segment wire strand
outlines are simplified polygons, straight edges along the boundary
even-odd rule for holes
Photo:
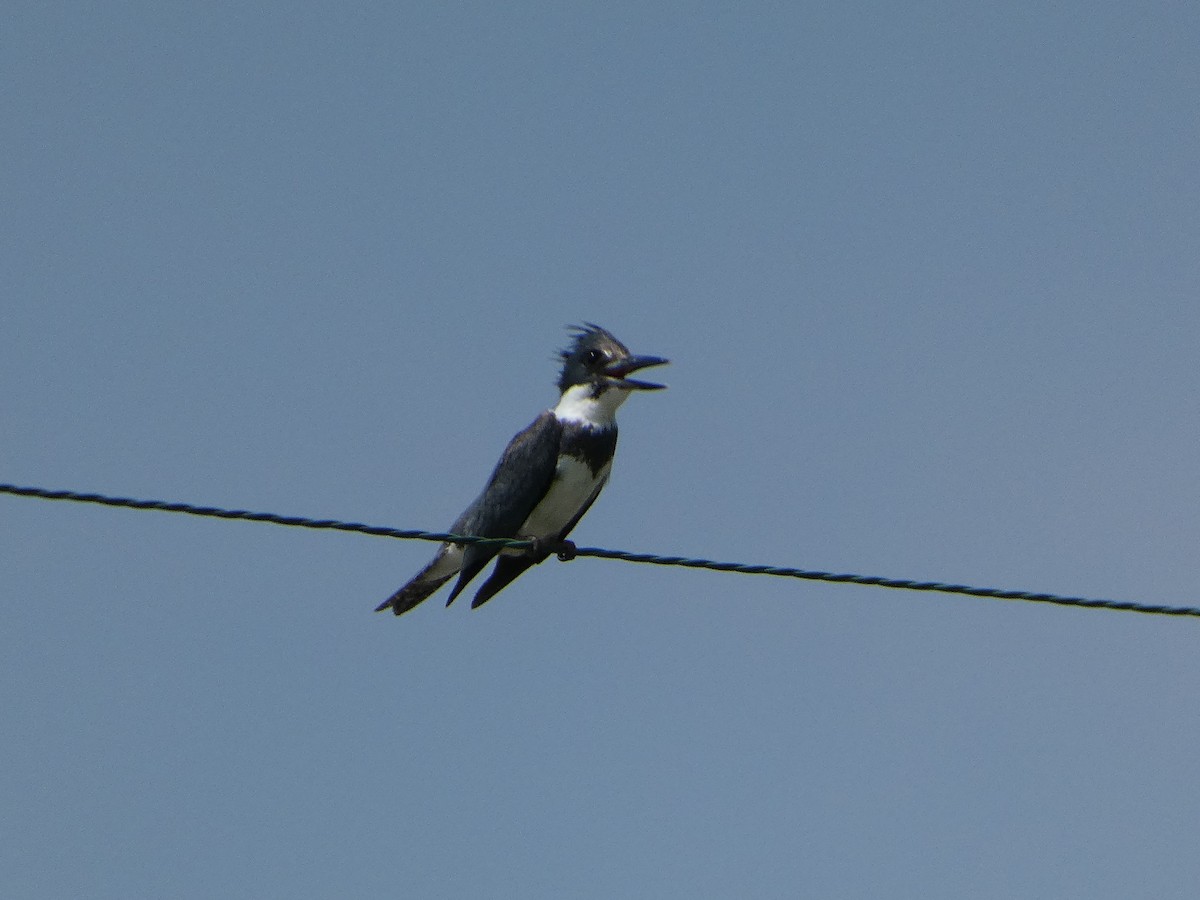
[[[560,553],[559,558],[590,557],[654,565],[682,567],[751,575],[764,575],[834,583],[845,583],[914,591],[931,592],[1158,615],[1200,618],[1200,608],[1067,596],[1048,593],[976,587],[966,585],[818,571],[787,567],[715,561],[701,558],[641,553],[601,548],[572,546],[571,551]],[[299,528],[342,531],[389,538],[488,545],[504,548],[523,549],[533,546],[529,541],[376,526],[333,519],[320,519],[154,500],[145,500],[63,490],[53,490],[0,483],[0,493],[39,499],[77,502],[124,508],[180,513],[194,516],[232,520],[245,520]]]

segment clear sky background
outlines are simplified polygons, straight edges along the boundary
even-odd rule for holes
[[[611,485],[576,533],[580,544],[1163,603],[1197,604],[1200,537],[1200,7],[1193,2],[718,4],[11,3],[1,15],[0,481],[433,529],[445,529],[480,488],[507,439],[552,402],[564,324],[596,320],[639,352],[670,356],[669,391],[630,399]],[[1194,898],[1200,881],[1200,621],[590,561],[546,562],[476,613],[436,598],[400,620],[371,611],[426,560],[430,544],[0,497],[0,893],[7,897],[485,897]]]

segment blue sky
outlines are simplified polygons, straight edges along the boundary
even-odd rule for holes
[[[555,356],[569,322],[599,321],[638,352],[670,356],[669,390],[628,402],[613,481],[575,535],[588,545],[1166,603],[1197,604],[1200,303],[1200,14],[1194,4],[473,4],[128,4],[14,4],[3,14],[0,262],[6,295],[0,345],[0,481],[441,530],[477,492],[507,439],[555,400]],[[424,563],[430,545],[0,497],[1,894],[26,898],[89,897],[1191,897],[1200,881],[1195,622],[582,560],[541,565],[478,612],[434,600],[399,620],[370,611]]]

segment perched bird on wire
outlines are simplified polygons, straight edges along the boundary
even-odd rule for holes
[[[489,545],[443,543],[430,563],[376,609],[391,609],[397,616],[414,608],[457,574],[458,578],[447,601],[447,607],[493,558],[499,556],[493,571],[474,596],[471,607],[479,607],[532,566],[556,552],[569,554],[574,546],[565,539],[594,502],[609,477],[617,440],[616,411],[634,390],[659,390],[666,386],[628,377],[638,370],[668,363],[663,357],[635,355],[611,333],[595,324],[572,327],[573,341],[561,354],[562,367],[558,382],[560,401],[512,439],[482,492],[449,528],[452,534],[533,541],[529,549],[502,549]]]

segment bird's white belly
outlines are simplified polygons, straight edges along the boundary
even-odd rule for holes
[[[563,456],[558,462],[555,477],[548,492],[522,525],[519,534],[523,537],[548,537],[558,534],[571,520],[592,494],[608,477],[610,465],[606,465],[596,474],[582,461],[570,456]]]

